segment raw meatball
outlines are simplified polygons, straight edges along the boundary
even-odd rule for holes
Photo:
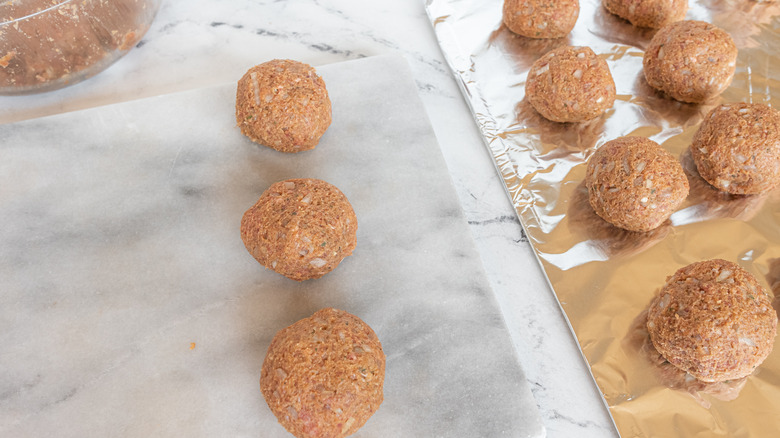
[[[527,77],[525,92],[530,103],[540,114],[549,120],[557,122],[578,122],[592,119],[603,113],[613,105],[616,93],[613,79],[606,61],[597,56],[589,47],[579,47],[565,46],[551,51],[541,57],[532,65]]]
[[[326,308],[279,331],[273,338],[262,366],[260,385],[262,393],[269,407],[284,427],[297,438],[339,438],[354,434],[376,412],[383,400],[383,387],[386,358],[375,332],[358,317],[347,312],[331,308]]]
[[[345,257],[350,255],[356,246],[357,218],[346,196],[336,187],[324,181],[313,179],[292,179],[272,184],[261,196],[255,205],[246,211],[241,222],[241,237],[248,251],[262,265],[296,281],[318,278],[333,270]]]
[[[714,25],[705,22],[692,20],[672,23],[660,29],[652,39],[644,55],[643,64],[645,77],[649,85],[677,100],[692,103],[699,103],[721,94],[730,84],[735,73],[737,53],[736,45],[729,34]]]
[[[694,263],[679,270],[668,279],[657,297],[651,302],[648,312],[647,328],[653,345],[669,362],[702,381],[715,382],[742,378],[750,374],[771,353],[777,328],[777,315],[766,292],[751,274],[732,262],[717,259]]]
[[[735,103],[718,106],[707,115],[693,139],[691,153],[699,173],[704,179],[719,190],[734,194],[756,194],[768,191],[780,184],[780,112],[764,104]]]
[[[652,28],[658,29],[666,25],[684,19],[688,6],[688,0],[602,0],[603,6],[610,12],[632,23],[634,26]]]
[[[652,140],[641,137],[622,137],[606,143],[600,147],[588,161],[585,180],[589,196],[589,201],[595,212],[606,221],[618,227],[631,231],[645,232],[656,228],[666,221],[688,194],[689,185],[681,165],[673,156]]]
[[[283,152],[298,152],[314,148],[331,123],[331,105],[324,82],[310,65],[290,60],[273,60],[250,68],[238,83],[236,102],[236,119],[242,133],[255,142]]]
[[[552,2],[543,0],[505,0],[503,8],[503,22],[514,33],[531,38],[560,38],[566,36],[575,26],[579,12],[579,0],[560,0]]]

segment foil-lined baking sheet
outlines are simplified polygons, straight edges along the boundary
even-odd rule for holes
[[[780,342],[776,339],[774,351],[752,376],[740,381],[706,386],[666,365],[648,342],[642,313],[669,275],[681,267],[700,260],[721,258],[737,262],[758,277],[769,292],[780,296],[780,188],[763,196],[732,196],[717,192],[697,174],[688,150],[693,135],[707,112],[721,103],[742,101],[780,105],[780,5],[749,0],[692,0],[686,18],[712,22],[731,34],[739,49],[736,74],[730,87],[718,99],[699,105],[681,103],[661,96],[647,85],[642,74],[643,51],[656,31],[638,28],[606,11],[599,0],[581,0],[578,22],[568,37],[555,40],[534,40],[514,35],[502,23],[502,0],[427,0],[426,8],[440,44],[470,106],[519,217],[586,358],[619,432],[625,437],[693,436],[764,437],[780,435]],[[645,234],[622,231],[601,220],[590,208],[583,182],[587,159],[605,142],[624,135],[645,136],[657,142],[681,160],[691,186],[689,197],[664,226]],[[607,61],[617,86],[617,101],[605,115],[587,123],[565,124],[550,122],[538,115],[524,98],[525,77],[532,63],[546,52],[562,45],[588,46]]]

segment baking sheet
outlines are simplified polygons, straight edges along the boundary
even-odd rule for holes
[[[503,320],[487,282],[440,151],[405,60],[390,55],[318,67],[333,101],[333,123],[315,150],[290,156],[253,144],[239,133],[234,117],[235,84],[231,84],[0,126],[0,357],[0,436],[93,436],[289,436],[268,409],[259,390],[260,367],[271,338],[280,329],[329,305],[357,314],[375,330],[387,355],[385,402],[356,436],[387,437],[416,436],[544,436],[544,429]],[[295,177],[316,177],[333,183],[350,198],[359,220],[357,251],[322,279],[297,283],[263,268],[247,253],[239,236],[240,217],[272,182]]]
[[[734,83],[719,99],[696,106],[663,98],[648,86],[642,76],[642,54],[654,31],[635,27],[606,11],[598,0],[582,0],[578,23],[568,37],[556,40],[533,40],[513,35],[501,22],[503,1],[465,0],[427,0],[427,11],[441,46],[482,131],[497,168],[543,268],[577,338],[621,435],[629,437],[681,436],[776,436],[780,429],[780,345],[746,383],[735,401],[720,401],[712,388],[673,388],[642,350],[634,323],[669,275],[679,268],[700,259],[721,258],[735,261],[757,276],[777,297],[780,274],[780,190],[764,196],[745,197],[720,195],[698,176],[686,150],[705,113],[722,102],[778,103],[780,28],[780,5],[743,0],[719,0],[691,1],[687,18],[713,22],[731,34],[740,50]],[[607,224],[592,212],[582,183],[587,160],[602,143],[623,135],[647,136],[680,158],[691,182],[691,194],[667,225],[647,234],[626,233]],[[561,45],[588,45],[608,62],[619,94],[614,105],[604,116],[582,124],[557,124],[541,118],[524,99],[525,76],[532,63],[543,54]]]

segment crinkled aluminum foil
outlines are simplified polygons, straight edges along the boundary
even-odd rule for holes
[[[642,322],[643,312],[669,275],[681,267],[699,260],[719,258],[735,261],[755,275],[776,296],[780,296],[780,188],[764,196],[731,196],[719,193],[698,176],[687,149],[705,113],[720,103],[744,101],[777,105],[780,94],[780,5],[746,0],[706,0],[691,3],[687,18],[712,22],[731,34],[740,50],[734,83],[717,99],[702,105],[683,104],[661,96],[649,87],[642,76],[642,53],[655,31],[638,28],[607,12],[597,0],[582,0],[578,23],[569,36],[558,40],[533,40],[513,35],[502,23],[502,0],[427,0],[427,10],[443,51],[469,103],[513,203],[544,270],[578,340],[620,433],[626,437],[693,436],[764,437],[780,435],[780,337],[770,357],[746,380],[720,385],[702,385],[664,365],[648,345]],[[588,158],[604,142],[625,135],[647,136],[681,159],[691,184],[690,196],[665,226],[646,234],[624,232],[605,223],[591,209],[582,183]],[[524,100],[525,77],[532,63],[544,53],[561,45],[589,46],[607,61],[616,83],[618,98],[609,113],[586,124],[558,124],[543,119]]]

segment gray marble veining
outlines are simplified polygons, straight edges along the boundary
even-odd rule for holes
[[[257,382],[265,351],[275,331],[328,305],[357,314],[376,330],[388,357],[384,403],[359,436],[541,436],[543,427],[502,317],[484,273],[436,141],[404,60],[381,56],[320,67],[333,101],[334,122],[316,150],[290,156],[251,144],[235,128],[233,84],[0,126],[0,368],[0,436],[288,436],[264,404]],[[352,202],[359,219],[358,248],[335,271],[318,280],[296,283],[259,266],[244,249],[237,228],[242,214],[271,182],[294,177],[316,177],[337,185]]]
[[[170,0],[164,2],[155,21],[139,46],[104,72],[83,83],[43,95],[7,97],[0,99],[0,124],[186,90],[204,88],[237,80],[251,65],[273,58],[296,59],[317,66],[364,56],[397,53],[409,62],[419,93],[438,140],[491,287],[495,293],[543,419],[549,437],[603,438],[617,435],[576,342],[528,243],[524,241],[519,222],[500,219],[516,216],[470,112],[444,60],[425,11],[423,0],[319,0],[315,2],[290,2],[271,0]]]

